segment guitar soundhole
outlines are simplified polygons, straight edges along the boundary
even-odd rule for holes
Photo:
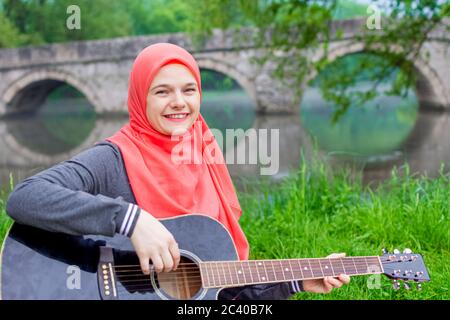
[[[169,296],[174,299],[181,299],[185,300],[192,299],[202,288],[200,269],[194,261],[186,257],[182,256],[178,267],[176,271],[166,272],[162,272],[157,275],[156,279],[159,289]]]

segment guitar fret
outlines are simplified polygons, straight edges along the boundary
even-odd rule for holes
[[[334,269],[332,264],[331,259],[328,259],[329,264],[331,268],[332,275],[334,276],[335,274]]]
[[[266,279],[262,279],[268,281],[269,281],[269,277],[267,271],[266,265],[266,261],[263,261],[262,264],[263,265],[266,277]]]
[[[256,265],[256,261],[249,261],[249,264],[252,276],[253,282],[254,283],[256,283],[260,281],[259,279],[254,280],[257,276],[257,269],[255,273]]]
[[[219,286],[222,286],[224,282],[223,278],[222,280],[221,270],[220,265],[221,267],[221,263],[217,262],[216,261],[217,275],[218,273]]]
[[[382,267],[380,262],[379,257],[369,257],[371,261],[370,266],[371,268],[371,272],[380,273],[382,272]]]
[[[294,271],[292,267],[291,260],[288,260],[289,267],[292,275],[291,280],[294,280],[296,278],[294,274]]]
[[[213,261],[210,265],[210,267],[212,278],[212,284],[215,288],[216,284],[216,278],[214,274],[214,270]]]
[[[272,269],[273,278],[270,280],[274,281],[278,280],[278,276],[277,278],[275,270],[275,264],[274,266],[273,260],[270,260],[272,266],[271,271]]]
[[[227,281],[223,267],[223,263],[219,262],[217,264],[217,272],[219,275],[220,282],[220,286],[223,286]]]
[[[256,269],[258,277],[258,282],[262,282],[261,276],[259,272],[259,267],[261,264],[261,262],[254,262],[256,263],[255,267],[256,265]]]
[[[353,258],[350,258],[353,263],[353,264],[355,268],[355,273],[358,273],[358,270],[356,266],[355,262]]]
[[[227,280],[227,276],[226,274],[224,264],[226,263],[219,263],[221,264],[224,276],[224,280],[225,282],[221,284],[224,285],[225,285],[229,283],[228,278]],[[231,282],[231,279],[230,280]]]
[[[351,263],[353,262],[348,259],[350,258],[342,258],[341,261],[343,264],[345,271],[346,274],[351,275],[352,275],[356,274],[356,268],[355,270],[351,270],[355,268],[354,263]]]
[[[338,260],[339,260],[342,266],[344,273],[345,274],[349,274],[345,267],[344,263],[343,262],[343,258],[339,258]]]
[[[357,266],[358,266],[357,270],[359,274],[362,274],[367,273],[368,265],[367,266],[367,261],[365,257],[359,257],[361,258],[357,258],[357,262],[358,262]]]
[[[238,270],[238,266],[240,265],[240,262],[236,262],[232,264],[234,264],[235,273],[238,280],[239,285],[240,284],[245,283],[245,279],[242,274],[242,271],[241,273],[239,268]],[[241,281],[244,280],[244,282]],[[243,277],[244,279],[242,279]]]
[[[283,276],[283,280],[287,280],[286,279],[284,272],[283,267],[281,260],[279,260],[280,268],[281,266],[281,271]]]
[[[300,271],[300,272],[299,276],[301,277],[302,280],[304,277],[302,267],[300,261],[301,260],[296,260],[298,267]]]
[[[220,279],[219,274],[217,268],[217,262],[214,262],[213,265],[213,270],[214,282],[215,286],[220,286]]]
[[[230,277],[231,284],[233,284],[234,286],[235,282],[231,271],[230,262],[227,262],[227,266]]]
[[[345,274],[345,270],[343,269],[343,265],[340,259],[330,259],[330,264],[332,265],[334,276],[338,276],[340,274]],[[339,262],[340,264],[342,266],[339,266]]]
[[[314,271],[312,267],[311,268],[311,263],[309,259],[307,259],[308,265],[309,265],[309,269],[311,272],[312,279],[313,278],[317,277],[314,275]]]
[[[326,262],[326,259],[319,259],[319,264],[323,275],[326,276],[332,276],[333,274],[329,266]],[[323,266],[322,267],[322,262],[325,265]]]
[[[324,276],[320,266],[320,262],[316,259],[309,259],[309,262],[313,271],[314,277],[317,278],[323,278]],[[320,275],[319,273],[320,271]]]
[[[307,264],[308,261],[306,259],[302,259],[302,260],[298,262],[300,263],[302,270],[302,274],[304,279],[308,279],[313,277],[312,273],[309,266],[309,263]]]
[[[251,280],[251,283],[254,283],[254,281],[251,268],[250,263],[251,262],[247,261],[247,264]]]
[[[202,262],[201,264],[199,264],[201,280],[203,288],[204,287],[208,287],[209,283],[208,285],[209,280],[207,274],[207,273],[204,262],[203,264]]]

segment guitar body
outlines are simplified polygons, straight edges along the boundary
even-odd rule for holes
[[[223,261],[238,260],[238,256],[230,235],[223,225],[205,215],[192,214],[161,220],[162,224],[173,234],[179,246],[184,267],[181,267],[174,285],[167,273],[143,275],[140,270],[139,263],[129,238],[119,235],[113,237],[91,236],[74,236],[51,232],[15,223],[4,242],[1,259],[0,289],[2,299],[66,299],[75,300],[79,299],[90,300],[106,299],[137,300],[147,299],[151,300],[172,299],[217,299],[220,288],[203,289],[197,263],[204,261]]]

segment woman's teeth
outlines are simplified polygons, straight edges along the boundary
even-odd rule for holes
[[[171,115],[165,115],[165,117],[175,119],[181,119],[185,118],[188,114],[173,114]]]

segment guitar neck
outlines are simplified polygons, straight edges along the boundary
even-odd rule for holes
[[[322,278],[329,276],[337,277],[339,274],[354,275],[378,274],[383,273],[383,269],[379,256],[365,256],[363,257],[350,257],[327,259],[329,258],[307,259],[295,259],[261,260],[227,261],[212,261],[200,263],[200,269],[202,280],[203,288],[212,288],[259,284],[274,282],[282,282],[296,280],[302,280]]]

